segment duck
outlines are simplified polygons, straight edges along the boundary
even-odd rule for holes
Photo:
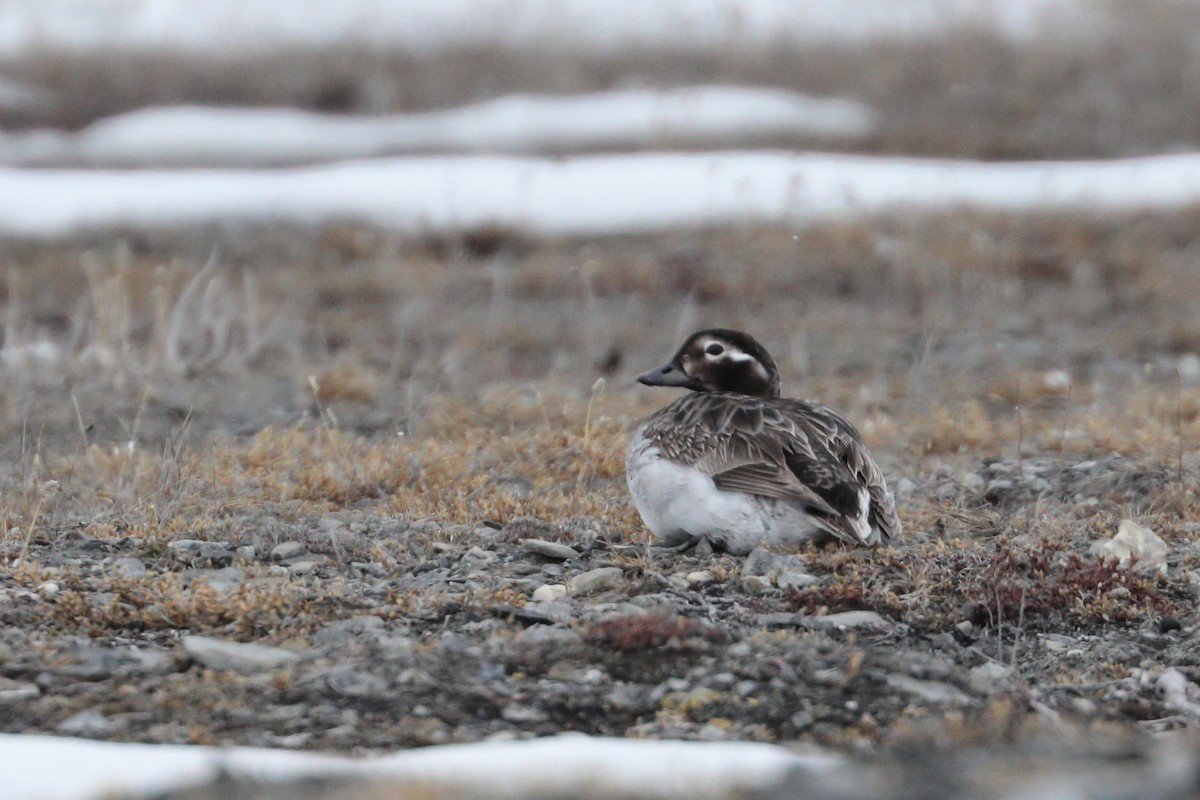
[[[669,361],[636,377],[638,382],[647,386],[681,388],[691,391],[645,419],[632,434],[626,455],[626,481],[631,498],[657,547],[682,552],[704,543],[712,549],[743,556],[759,546],[776,547],[811,541],[876,546],[896,540],[901,531],[894,500],[883,475],[856,428],[840,414],[816,402],[780,397],[780,372],[767,350],[747,332],[713,327],[691,334]]]

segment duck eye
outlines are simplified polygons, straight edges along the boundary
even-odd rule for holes
[[[720,356],[724,351],[723,345],[714,343],[707,346],[705,350],[706,354],[712,356]]]

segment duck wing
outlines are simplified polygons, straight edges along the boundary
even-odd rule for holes
[[[712,477],[718,488],[798,503],[813,521],[833,536],[853,543],[875,544],[896,536],[900,527],[880,472],[851,424],[826,407],[801,401],[755,398],[732,393],[697,393],[680,398],[649,422],[644,434],[655,440],[665,457],[693,466]]]

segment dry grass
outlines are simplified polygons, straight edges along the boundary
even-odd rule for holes
[[[387,538],[362,556],[402,571],[414,547],[469,537],[472,527],[530,517],[550,521],[584,518],[611,541],[641,542],[645,535],[624,493],[623,452],[627,430],[670,395],[631,387],[628,376],[673,349],[678,331],[710,323],[746,327],[768,343],[779,359],[790,391],[826,401],[856,420],[893,479],[908,475],[923,489],[901,500],[907,539],[899,552],[822,554],[820,562],[834,580],[794,601],[806,610],[870,606],[920,627],[941,626],[974,605],[1051,629],[1179,614],[1177,587],[1158,586],[1080,558],[1088,542],[1111,535],[1118,518],[1132,515],[1179,542],[1200,508],[1192,478],[1200,429],[1200,387],[1177,372],[1195,319],[1189,298],[1200,290],[1188,256],[1195,244],[1195,214],[1093,221],[964,216],[833,224],[798,232],[756,229],[642,240],[532,243],[496,238],[487,256],[462,241],[404,242],[370,230],[338,226],[316,233],[264,231],[255,245],[231,239],[215,290],[209,244],[184,234],[159,236],[115,248],[8,244],[3,257],[9,268],[2,445],[14,456],[1,486],[0,539],[10,559],[79,527],[99,538],[139,537],[163,552],[175,538],[211,538],[268,549],[277,542],[269,527],[244,523],[256,513],[283,525],[348,508],[376,518],[435,519],[439,526],[406,542]],[[89,618],[92,629],[228,629],[242,636],[307,634],[305,609],[340,606],[346,599],[268,582],[234,595],[184,588],[167,578],[136,587],[113,578],[105,608],[79,607],[71,578],[62,575],[62,625]],[[967,492],[949,506],[930,497],[931,487],[993,459],[1094,459],[1119,451],[1154,491],[1105,493],[1097,509],[1053,493],[1036,502]],[[172,341],[243,342],[242,357],[180,362]],[[249,347],[250,318],[288,323],[271,347]],[[10,354],[41,341],[58,349],[55,361],[20,361]],[[8,578],[34,589],[46,575],[24,566]],[[1026,597],[991,596],[1003,573]],[[395,597],[393,614],[438,598]]]

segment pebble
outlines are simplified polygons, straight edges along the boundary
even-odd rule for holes
[[[364,614],[336,621],[329,623],[312,635],[313,643],[323,645],[341,645],[372,632],[383,631],[384,623],[380,617],[368,614]]]
[[[1128,567],[1135,558],[1138,570],[1153,572],[1165,576],[1167,572],[1167,557],[1168,549],[1165,541],[1150,529],[1126,518],[1120,522],[1116,535],[1101,546],[1100,552],[1109,557],[1117,560],[1120,566]]]
[[[280,562],[299,557],[305,553],[307,548],[304,543],[293,541],[278,543],[271,551],[270,555],[270,559],[275,562]]]
[[[994,661],[988,661],[969,670],[969,684],[972,690],[980,694],[989,695],[1008,688],[1010,680],[1014,673],[1014,668]]]
[[[122,577],[133,579],[139,579],[143,577],[147,574],[147,568],[142,560],[134,557],[122,557],[114,560],[111,566],[112,572]]]
[[[566,586],[570,596],[580,596],[607,589],[615,589],[620,587],[623,581],[623,571],[618,567],[601,567],[580,574],[568,579]]]
[[[886,681],[889,687],[908,694],[930,703],[942,705],[950,705],[961,706],[973,703],[972,698],[955,686],[942,682],[921,680],[900,674],[887,675]]]
[[[741,580],[742,589],[749,594],[756,595],[761,595],[768,594],[774,590],[773,582],[768,577],[760,575],[744,575]]]
[[[62,734],[92,736],[106,734],[112,729],[112,722],[97,709],[86,709],[63,720],[56,727],[56,731]]]
[[[701,587],[713,583],[715,577],[707,569],[700,571],[695,571],[688,573],[685,577],[686,584],[690,587]]]
[[[806,572],[788,569],[780,572],[776,577],[776,585],[781,589],[797,589],[815,584],[819,582],[819,578]]]
[[[57,582],[51,581],[47,581],[37,585],[37,592],[44,598],[49,599],[54,597],[61,591],[61,587]]]
[[[168,552],[175,561],[188,565],[207,564],[214,566],[223,566],[231,563],[234,555],[229,544],[225,542],[188,539],[180,539],[170,542],[167,547]]]
[[[535,615],[552,622],[563,623],[569,622],[575,618],[575,611],[571,601],[564,597],[558,600],[546,601],[536,601],[527,603],[522,610],[528,614]]]
[[[280,648],[256,644],[236,642],[200,636],[185,636],[182,640],[183,649],[190,658],[206,667],[218,670],[228,670],[238,672],[252,672],[276,669],[296,660],[299,656],[291,651]]]
[[[311,560],[302,560],[291,563],[288,567],[288,572],[293,575],[302,575],[309,574],[315,571],[318,566],[318,562]]]
[[[533,601],[545,602],[557,600],[566,596],[568,592],[568,586],[561,584],[544,584],[535,589],[532,594]]]
[[[236,548],[236,554],[240,562],[247,565],[253,563],[257,558],[257,550],[254,545],[244,545]]]
[[[577,550],[565,544],[539,539],[526,539],[521,542],[522,549],[527,552],[543,556],[550,559],[563,560],[578,558],[581,554]]]
[[[858,610],[809,617],[808,621],[810,625],[821,628],[836,630],[889,630],[893,624],[874,611]]]
[[[331,671],[327,677],[327,683],[334,692],[344,697],[363,698],[384,698],[388,696],[389,684],[385,678],[367,671],[346,666],[342,666]]]
[[[6,678],[0,678],[0,704],[16,702],[36,698],[41,695],[41,690],[35,683],[19,681]]]

